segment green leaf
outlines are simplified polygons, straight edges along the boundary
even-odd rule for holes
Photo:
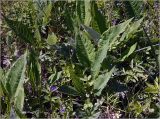
[[[2,82],[4,82],[4,73],[2,68],[0,66],[0,82],[1,83]],[[0,90],[0,97],[2,97],[4,93],[3,92],[2,85],[0,83]]]
[[[44,11],[43,24],[43,25],[47,25],[49,21],[49,17],[51,16],[52,4],[52,2],[48,2],[50,3],[46,6],[45,5]]]
[[[97,45],[100,38],[100,34],[93,29],[87,26],[83,25],[81,26],[86,30],[93,40],[96,45]]]
[[[91,1],[89,0],[84,0],[85,8],[85,17],[84,24],[87,26],[89,26],[92,18],[91,11]]]
[[[145,87],[145,92],[149,93],[158,94],[159,92],[158,86],[157,88],[155,85],[152,85],[148,83],[146,83],[147,85],[146,89]]]
[[[94,61],[95,55],[95,49],[88,36],[85,32],[79,32],[82,34],[78,34],[76,37],[76,51],[79,62],[86,67],[90,67],[92,62]]]
[[[38,88],[40,86],[41,82],[41,74],[40,76],[41,72],[41,65],[38,60],[38,57],[35,51],[33,50],[32,50],[29,55],[29,61],[28,65],[29,65],[28,69],[28,73],[27,71],[29,78],[29,79],[31,83],[33,89],[35,90],[35,88]]]
[[[9,70],[6,75],[6,80],[5,85],[3,89],[6,89],[7,95],[11,102],[11,105],[14,101],[14,106],[21,111],[23,110],[24,100],[24,89],[23,85],[25,78],[25,73],[27,61],[27,52],[22,56],[13,64]],[[1,84],[3,85],[2,82]]]
[[[38,27],[35,31],[35,36],[34,34],[35,39],[39,42],[41,41],[41,37]]]
[[[1,76],[0,80],[3,80],[4,76],[4,72],[2,68],[0,66],[0,78]]]
[[[108,49],[112,46],[117,39],[119,36],[120,38],[120,34],[123,33],[131,21],[133,19],[130,19],[118,25],[114,26],[110,28],[105,32],[103,33],[101,38],[102,38],[99,42],[98,52],[97,50],[96,55],[95,61],[92,64],[92,69],[91,67],[92,73],[92,75],[94,79],[96,78],[99,73],[101,66],[101,64],[105,58],[106,58]]]
[[[103,89],[104,89],[107,84],[107,83],[111,77],[112,73],[115,71],[115,67],[114,67],[108,72],[107,72],[103,75],[99,75],[97,79],[95,80],[94,81],[94,90],[97,92],[94,94],[99,96],[101,93]]]
[[[47,43],[50,45],[52,45],[56,44],[56,43],[58,39],[56,35],[52,32],[52,34],[49,34],[47,39]]]
[[[20,119],[22,118],[26,118],[26,116],[21,112],[23,111],[21,111],[17,108],[15,106],[15,111],[17,115]]]
[[[84,0],[78,1],[80,0],[76,1],[76,15],[82,24],[83,22],[84,24],[85,14],[85,9]]]
[[[137,29],[139,28],[143,20],[143,18],[139,19],[138,21],[134,22],[130,25],[131,26],[127,28],[126,31],[125,31],[120,39],[119,43],[120,41],[120,43],[125,41],[126,42],[130,39],[132,35],[138,31]]]
[[[6,81],[5,85],[6,89],[8,92],[11,99],[15,98],[15,94],[17,94],[19,90],[21,90],[25,77],[25,72],[27,60],[26,61],[27,53],[27,52],[17,60],[12,66],[7,73],[6,77]]]
[[[120,61],[123,61],[127,58],[135,51],[137,44],[136,42],[134,45],[133,45],[125,51],[124,50],[124,54],[123,52],[122,55],[120,59]]]
[[[14,103],[16,108],[21,111],[23,110],[24,100],[24,92],[23,81],[21,81],[17,89],[15,96]]]
[[[125,10],[126,13],[128,18],[134,17],[138,18],[142,16],[141,12],[142,14],[142,7],[144,3],[144,1],[143,0],[141,1],[136,0],[134,1],[123,1],[124,6]]]
[[[50,84],[54,83],[55,81],[59,79],[62,73],[62,71],[58,72],[57,72],[51,75],[48,79],[50,82]]]
[[[0,66],[0,96],[1,98],[4,94],[8,95],[8,93],[5,87],[5,83],[6,79],[5,81],[5,75],[3,70]]]
[[[93,4],[92,14],[93,18],[92,23],[92,27],[96,29],[96,30],[102,34],[106,29],[106,22],[105,15],[102,14],[98,9],[98,7],[95,1],[94,0],[92,4]]]
[[[20,37],[24,42],[29,43],[33,43],[34,41],[34,36],[31,29],[30,29],[28,25],[23,24],[22,22],[16,21],[11,20],[4,16],[3,16],[9,27],[14,31],[16,35]]]
[[[133,103],[133,109],[136,113],[137,117],[143,110],[142,109],[142,107],[139,101],[137,101]]]
[[[79,92],[77,91],[76,90],[76,89],[70,86],[64,85],[60,87],[59,90],[61,92],[66,94],[75,96],[79,96]]]
[[[82,82],[78,76],[77,76],[73,67],[71,66],[73,65],[68,65],[66,68],[66,70],[68,70],[70,77],[72,81],[73,85],[78,92],[82,94],[84,93],[83,80]]]

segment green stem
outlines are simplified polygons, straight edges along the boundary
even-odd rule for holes
[[[11,118],[10,117],[11,105],[9,97],[8,96],[6,101],[7,103],[7,110],[6,115],[7,113],[7,119]]]

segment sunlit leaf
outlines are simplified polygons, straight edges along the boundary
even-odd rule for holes
[[[120,61],[123,61],[128,57],[135,51],[137,44],[136,42],[135,44],[128,48],[122,55],[120,59]]]
[[[107,72],[103,75],[99,75],[98,77],[94,82],[94,88],[96,91],[96,95],[100,95],[102,91],[105,87],[107,83],[111,77],[111,76],[115,69],[115,67],[114,67],[108,72]]]
[[[49,34],[47,39],[47,43],[50,45],[52,45],[56,44],[57,40],[58,40],[57,36],[53,33],[51,34]]]
[[[18,92],[22,85],[24,81],[25,77],[25,72],[27,60],[26,59],[27,53],[26,53],[22,56],[15,62],[7,73],[6,76],[6,84],[5,86],[8,92],[10,97],[13,98],[14,98],[16,93]]]
[[[92,64],[92,70],[91,68],[92,72],[93,78],[96,78],[99,73],[101,66],[101,64],[105,58],[106,58],[108,49],[112,46],[117,39],[121,33],[123,33],[131,21],[133,19],[130,19],[116,26],[114,26],[110,28],[102,34],[101,39],[99,42],[98,46],[99,46],[97,53],[96,51],[96,56],[95,60]]]
[[[83,25],[82,25],[84,28],[89,34],[93,40],[96,45],[97,45],[100,38],[100,34],[91,28],[87,26]]]
[[[66,67],[66,70],[68,70],[68,72],[72,81],[73,85],[78,92],[82,94],[84,93],[84,88],[83,83],[80,79],[76,74],[72,66],[73,65],[70,65]]]
[[[47,25],[49,21],[50,15],[51,17],[52,4],[50,1],[48,5],[46,5],[46,7],[44,9],[44,14],[43,21],[43,25]]]
[[[155,94],[153,93],[158,94],[159,90],[158,87],[157,87],[154,85],[152,85],[148,83],[146,83],[147,85],[146,89],[145,87],[145,92],[148,93],[152,93]]]
[[[91,1],[89,0],[84,0],[85,8],[85,17],[84,24],[87,26],[89,26],[92,18],[91,11]]]
[[[83,64],[85,66],[86,66],[90,67],[92,62],[94,61],[95,55],[95,49],[88,36],[85,32],[79,32],[82,34],[78,34],[76,38],[76,51],[78,59],[82,65]]]

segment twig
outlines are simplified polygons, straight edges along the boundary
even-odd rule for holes
[[[151,46],[147,46],[147,47],[142,48],[135,51],[136,52],[138,52],[146,49],[150,47],[151,47]],[[154,45],[152,45],[153,47],[156,46],[160,46],[160,43]]]

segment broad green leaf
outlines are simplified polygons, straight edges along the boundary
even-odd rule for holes
[[[136,102],[133,102],[129,104],[132,111],[133,110],[134,110],[136,114],[137,115],[138,115],[143,111],[142,106],[139,101],[134,101]]]
[[[83,22],[84,24],[85,14],[85,9],[84,0],[77,0],[76,3],[76,15],[82,24]]]
[[[91,67],[93,79],[95,79],[99,73],[101,66],[101,64],[105,58],[106,58],[108,49],[112,46],[117,39],[119,36],[120,38],[120,34],[124,32],[131,21],[133,19],[130,19],[118,25],[114,26],[110,28],[105,32],[103,33],[100,42],[99,40],[99,44],[98,51],[97,51],[95,60],[92,64],[92,69]]]
[[[14,31],[16,35],[20,37],[23,41],[29,43],[33,43],[34,41],[34,36],[31,29],[30,29],[28,25],[23,24],[22,22],[16,21],[11,20],[4,16],[4,18],[10,28]]]
[[[53,33],[51,34],[49,34],[47,39],[47,43],[50,45],[52,45],[56,44],[57,40],[58,40],[57,36]]]
[[[126,39],[129,39],[131,35],[137,32],[139,27],[140,27],[141,24],[144,18],[142,18],[137,21],[133,22],[130,26],[127,34]]]
[[[110,49],[119,36],[120,37],[120,34],[126,31],[129,26],[130,27],[130,25],[129,25],[133,19],[133,18],[130,19],[120,24],[116,25],[116,26],[113,26],[114,28],[111,32],[110,36],[111,35],[111,37],[108,38],[111,39],[111,43],[110,43]],[[115,34],[115,37],[114,34]],[[105,33],[104,33],[105,34]],[[112,39],[111,38],[112,38]]]
[[[80,79],[76,74],[73,67],[70,65],[66,67],[66,70],[68,70],[70,77],[70,78],[72,81],[73,85],[78,92],[82,94],[84,93],[83,81],[80,80]]]
[[[35,30],[35,36],[34,34],[35,39],[39,42],[41,41],[41,36],[39,31],[38,28]]]
[[[134,45],[133,45],[125,51],[122,55],[120,59],[120,61],[123,61],[127,58],[135,51],[137,44],[136,42]]]
[[[87,26],[83,25],[81,26],[86,30],[93,40],[96,45],[97,45],[100,38],[100,34],[93,29]]]
[[[36,89],[34,88],[38,88],[41,83],[41,74],[40,76],[41,72],[41,65],[38,60],[38,57],[35,51],[33,50],[32,50],[29,55],[29,61],[28,65],[29,65],[28,70],[27,74],[28,72],[29,79],[34,90]]]
[[[23,81],[21,81],[17,89],[15,96],[14,103],[16,108],[21,111],[23,110],[24,100],[24,92]]]
[[[158,90],[156,87],[147,87],[145,90],[145,92],[150,93],[158,94],[159,91]]]
[[[94,81],[94,90],[97,92],[94,94],[99,96],[101,93],[103,89],[104,89],[107,84],[107,83],[111,77],[112,73],[115,71],[115,67],[114,67],[108,72],[107,72],[103,75],[99,75],[97,79],[95,80]]]
[[[159,92],[159,90],[157,86],[149,84],[150,83],[146,83],[147,85],[146,89],[145,87],[145,92],[149,93],[153,93],[158,94]]]
[[[92,5],[93,3],[92,14],[93,18],[92,23],[92,27],[102,34],[106,29],[106,21],[105,17],[98,9],[98,7],[95,1],[93,1]]]
[[[141,12],[142,14],[142,8],[141,10],[142,7],[140,6],[143,6],[144,2],[143,0],[138,1],[140,0],[132,0],[134,1],[130,0],[132,1],[123,1],[124,7],[125,7],[126,15],[129,19],[130,18],[133,17],[138,18],[142,16]]]
[[[125,31],[120,39],[119,43],[120,41],[120,43],[124,41],[127,42],[131,37],[134,33],[138,31],[137,29],[139,28],[143,20],[143,18],[141,18],[141,19],[137,21],[132,23],[130,26],[130,27],[127,28],[126,31]]]
[[[50,3],[44,8],[44,14],[43,21],[43,25],[47,25],[49,21],[49,19],[51,15],[52,6],[52,2],[48,2]]]
[[[15,98],[15,94],[19,91],[21,87],[20,85],[22,85],[24,81],[25,77],[25,72],[27,60],[26,61],[27,53],[27,52],[17,60],[12,66],[9,70],[6,75],[6,83],[5,85],[6,89],[8,92],[11,99]]]
[[[64,85],[60,87],[59,90],[61,92],[66,94],[75,96],[79,96],[79,92],[77,91],[76,90],[76,89],[70,86]]]
[[[84,0],[85,10],[85,17],[84,24],[87,26],[89,26],[92,18],[91,11],[91,1],[89,0]]]
[[[19,109],[21,111],[23,110],[24,100],[24,89],[23,85],[25,78],[25,73],[27,61],[27,52],[19,58],[11,67],[7,73],[5,79],[6,77],[6,81],[3,89],[5,89],[7,93],[7,95],[11,102],[9,103],[14,104],[15,108]],[[2,86],[4,85],[1,82]]]
[[[95,50],[93,45],[90,40],[88,36],[89,35],[84,32],[79,32],[82,34],[78,34],[76,37],[76,51],[79,62],[85,66],[86,67],[90,67],[92,62],[94,61],[95,55]]]

